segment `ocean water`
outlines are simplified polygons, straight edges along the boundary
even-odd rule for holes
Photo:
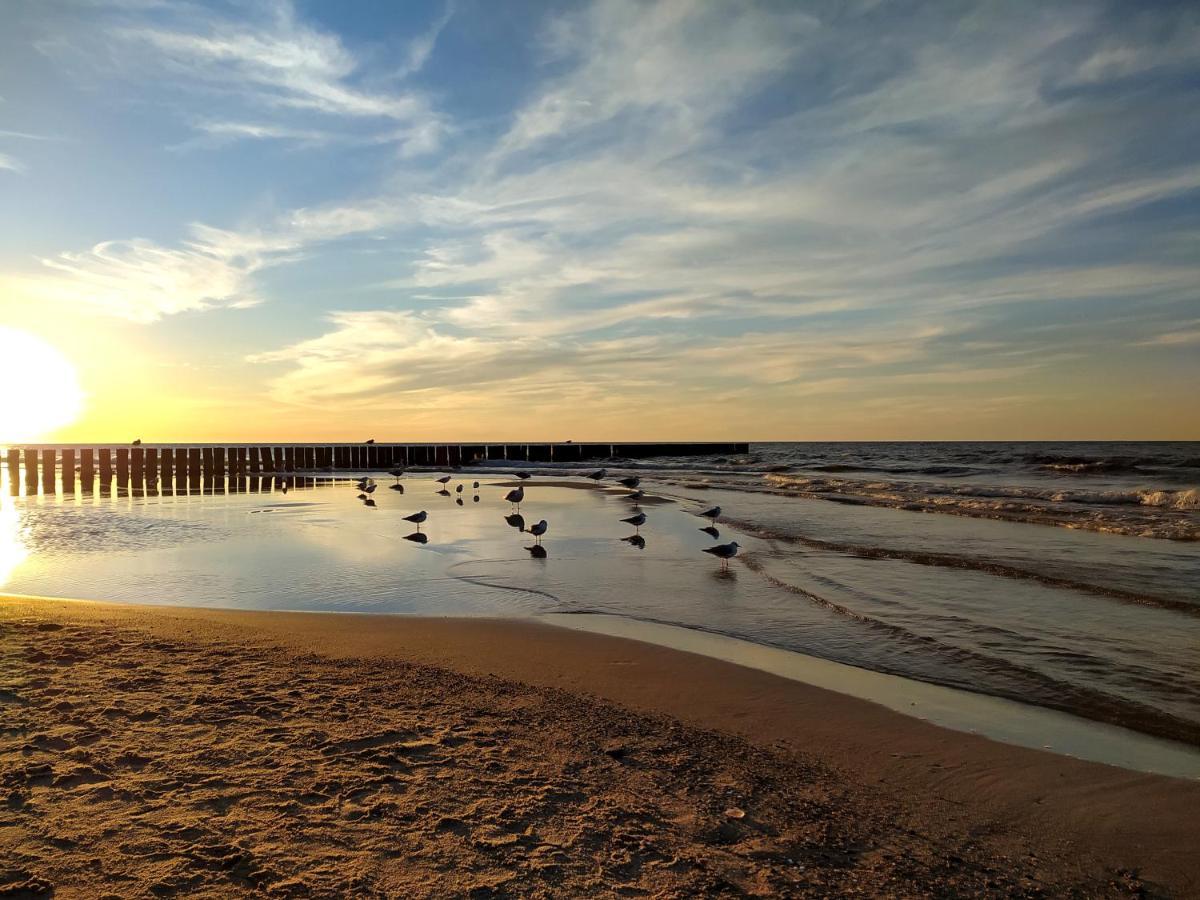
[[[512,483],[511,465],[496,463],[452,473],[464,492],[438,493],[434,472],[413,472],[398,481],[381,474],[369,508],[341,472],[127,488],[111,485],[24,496],[20,481],[0,499],[0,590],[18,593],[195,605],[467,615],[608,614],[723,634],[851,665],[1041,706],[1200,747],[1200,444],[1196,443],[808,443],[754,445],[745,457],[607,461],[611,474],[634,472],[643,478],[644,546],[629,541],[631,504],[610,479],[601,487],[578,477],[585,469],[530,464],[523,522],[550,521],[541,556],[502,497]],[[735,539],[745,548],[727,574],[701,549],[714,543],[695,512],[709,504],[721,504],[720,541]],[[403,516],[420,509],[430,512],[419,543]]]

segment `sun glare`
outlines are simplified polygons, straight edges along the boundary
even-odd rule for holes
[[[0,442],[16,442],[37,440],[74,421],[82,410],[83,396],[74,367],[68,359],[54,347],[30,333],[0,326],[0,417]]]

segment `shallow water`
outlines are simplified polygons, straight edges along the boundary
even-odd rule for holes
[[[634,530],[618,522],[631,508],[616,488],[600,489],[566,471],[539,467],[521,511],[527,524],[547,518],[546,559],[531,554],[532,538],[506,522],[510,473],[495,465],[454,475],[467,490],[440,496],[429,472],[405,475],[403,495],[383,475],[369,509],[346,479],[301,478],[255,478],[198,487],[207,493],[122,492],[2,497],[0,501],[0,589],[16,593],[243,608],[498,615],[597,612],[671,624],[803,652],[833,661],[1030,703],[1200,747],[1200,543],[1012,520],[926,512],[778,492],[780,446],[767,444],[746,460],[662,461],[637,465],[649,489],[643,549],[624,541]],[[737,539],[745,548],[728,573],[700,550],[713,543],[693,511],[713,502],[725,508],[720,541]],[[424,545],[404,539],[416,530],[402,516],[428,509]],[[1044,477],[1030,472],[1009,481]]]

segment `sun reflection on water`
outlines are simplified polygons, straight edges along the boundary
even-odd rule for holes
[[[23,540],[23,531],[18,510],[10,497],[0,497],[0,588],[5,585],[21,563],[29,556],[29,551]]]

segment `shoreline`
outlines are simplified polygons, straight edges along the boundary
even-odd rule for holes
[[[535,692],[557,692],[580,704],[599,703],[665,723],[740,740],[755,750],[802,760],[861,792],[880,809],[896,804],[909,820],[939,832],[938,841],[955,841],[1008,857],[1019,847],[1032,847],[1048,885],[1085,882],[1118,892],[1120,878],[1135,877],[1177,896],[1200,896],[1200,863],[1192,852],[1194,810],[1200,807],[1200,783],[1134,772],[998,742],[931,724],[852,696],[708,657],[621,637],[578,631],[530,620],[466,618],[445,619],[350,613],[290,613],[120,604],[0,596],[0,620],[7,635],[21,631],[33,642],[59,640],[64,628],[111,636],[133,653],[158,654],[164,641],[195,650],[249,658],[265,652],[299,660],[317,672],[347,664],[394,665],[514,686]],[[586,715],[565,732],[588,728]],[[16,708],[25,711],[42,711],[37,703]],[[186,683],[191,677],[183,670],[173,675]],[[103,668],[103,657],[87,661]],[[520,710],[508,716],[520,724]]]

